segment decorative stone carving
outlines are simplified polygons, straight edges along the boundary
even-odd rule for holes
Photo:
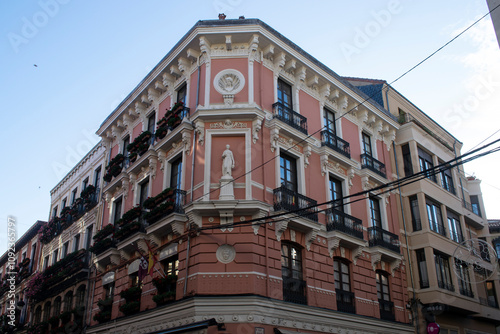
[[[296,234],[295,230],[291,229],[290,232],[290,238],[292,242],[296,242]]]
[[[255,52],[258,50],[259,40],[259,36],[257,34],[253,34],[251,38],[248,44],[249,44],[249,51],[251,52]]]
[[[147,93],[148,91],[148,100],[152,102],[153,102],[158,99],[159,95],[160,95],[158,91],[156,89],[152,88],[148,88]]]
[[[230,149],[230,145],[226,145],[226,150],[223,152],[222,157],[222,177],[227,176],[231,177],[232,175],[232,170],[234,167],[235,163],[233,154],[231,150]]]
[[[166,152],[163,150],[159,150],[158,153],[158,159],[160,163],[160,168],[163,172],[165,167]]]
[[[341,99],[340,97],[339,106],[341,109],[347,109],[348,105],[348,98],[347,96],[343,96]]]
[[[180,57],[178,60],[178,67],[181,72],[189,72],[189,70],[191,66],[191,62],[187,59],[183,57]]]
[[[218,122],[210,124],[210,128],[213,129],[223,129],[242,128],[247,128],[247,124],[246,123],[238,122],[232,122],[231,120],[227,119],[223,122]]]
[[[273,152],[278,148],[279,136],[279,129],[275,128],[272,128],[270,132],[271,151],[272,152]]]
[[[277,241],[281,241],[281,237],[283,233],[287,228],[288,224],[288,221],[280,221],[275,223],[275,232],[277,239]]]
[[[260,119],[258,119],[253,122],[252,136],[253,142],[255,145],[258,139],[259,139],[259,135],[258,135],[262,127],[262,120]]]
[[[112,208],[111,207],[111,201],[112,195],[108,192],[107,191],[104,195],[104,198],[108,206],[108,209]]]
[[[182,135],[182,142],[184,145],[184,150],[185,150],[187,154],[189,154],[191,146],[191,137],[190,133],[186,132],[183,132]]]
[[[381,256],[383,256],[379,253],[375,253],[371,255],[371,259],[372,267],[375,272],[377,264],[378,263],[381,261]]]
[[[401,258],[400,258],[396,260],[395,260],[390,264],[390,268],[392,276],[394,277],[396,269],[398,269],[400,266],[402,262]]]
[[[274,61],[275,68],[278,70],[284,66],[286,62],[286,56],[285,52],[282,52],[278,55],[277,55]]]
[[[362,254],[364,250],[364,247],[358,247],[352,250],[352,261],[355,266],[357,262],[357,260]]]
[[[348,172],[348,182],[349,190],[353,185],[353,179],[355,175],[354,169],[352,168],[350,168]]]
[[[188,48],[187,51],[187,57],[191,59],[193,60],[191,61],[196,61],[199,57],[201,53],[200,52],[195,50],[191,48]]]
[[[312,150],[311,146],[307,145],[306,145],[304,149],[304,160],[305,168],[307,168],[309,164],[309,158],[312,154]]]
[[[172,86],[175,81],[175,77],[168,73],[163,73],[162,78],[162,82],[165,87],[167,87],[167,89],[171,89]]]
[[[195,125],[195,131],[198,136],[198,141],[202,146],[204,143],[204,136],[205,132],[204,123],[200,121],[197,121]]]
[[[215,76],[213,84],[216,91],[223,95],[224,99],[226,105],[232,105],[234,101],[234,96],[244,88],[245,84],[245,79],[241,72],[234,69],[227,69],[221,71]]]
[[[127,176],[125,176],[124,178],[123,176],[122,183],[123,195],[125,199],[128,197],[128,193],[130,188],[130,184],[129,180]]]
[[[330,256],[331,257],[333,258],[333,256],[337,248],[339,247],[341,238],[337,237],[330,237],[328,240],[328,248]]]
[[[181,235],[184,233],[185,227],[185,223],[183,222],[175,221],[177,222],[173,222],[171,225],[173,233],[177,235]]]
[[[225,264],[231,263],[235,258],[236,252],[233,246],[226,244],[219,246],[216,252],[216,256],[218,261]]]
[[[222,176],[220,180],[220,191],[219,200],[234,200],[234,184],[232,174],[232,170],[235,166],[235,162],[233,154],[230,149],[230,145],[226,145],[226,149],[222,155]]]
[[[153,156],[150,156],[149,159],[149,164],[150,174],[153,179],[155,179],[156,175],[157,165],[157,157]]]
[[[319,77],[316,75],[313,76],[307,80],[306,85],[312,89],[317,89],[317,86],[319,82]]]
[[[263,51],[263,56],[268,59],[270,59],[274,53],[274,45],[272,44],[270,44],[264,48]]]
[[[178,67],[179,66],[173,65],[171,65],[170,70],[170,74],[171,74],[177,78],[181,77],[182,75],[182,73]]]
[[[388,151],[390,151],[392,146],[392,142],[395,140],[396,136],[396,132],[395,130],[391,130],[386,133],[383,134],[383,140],[386,145]]]
[[[306,247],[308,251],[309,251],[312,244],[316,238],[317,235],[319,231],[318,229],[311,229],[306,235],[305,237]]]
[[[207,38],[203,37],[200,37],[199,40],[200,50],[203,54],[204,53],[210,54],[211,48],[211,46]]]
[[[372,188],[370,181],[369,183],[369,178],[366,176],[365,176],[361,178],[362,188],[365,192],[366,191]]]

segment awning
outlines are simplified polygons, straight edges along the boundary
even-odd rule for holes
[[[224,324],[220,324],[216,322],[215,318],[211,318],[211,319],[186,325],[172,328],[165,330],[158,331],[149,333],[147,334],[172,334],[181,333],[198,330],[208,328],[208,327],[218,325],[216,326],[221,326]]]

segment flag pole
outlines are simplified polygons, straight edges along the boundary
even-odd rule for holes
[[[157,267],[156,269],[156,265],[158,262],[156,256],[151,249],[151,248],[147,240],[143,239],[145,242],[147,246],[149,251],[152,255],[154,259],[154,264],[153,268],[159,273],[162,278],[166,278],[167,275],[166,274],[163,268],[160,265],[160,268],[162,272],[158,271]]]

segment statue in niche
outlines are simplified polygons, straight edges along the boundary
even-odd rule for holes
[[[223,162],[222,163],[222,177],[231,177],[232,175],[232,170],[234,167],[234,159],[232,151],[229,149],[231,145],[226,145],[226,150],[223,152],[222,157]]]

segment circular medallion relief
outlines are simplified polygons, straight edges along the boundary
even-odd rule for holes
[[[234,260],[236,253],[234,247],[230,245],[226,244],[219,246],[216,252],[216,256],[219,262],[226,264],[231,262]]]
[[[242,73],[234,69],[227,69],[223,70],[216,75],[214,79],[214,87],[220,94],[225,95],[229,94],[233,95],[241,91],[244,87],[245,83],[245,79]]]

